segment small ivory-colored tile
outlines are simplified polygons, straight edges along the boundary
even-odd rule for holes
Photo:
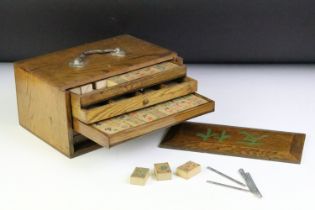
[[[132,127],[130,124],[126,123],[125,116],[126,115],[123,115],[113,118],[100,122],[93,124],[93,127],[95,127],[99,129],[108,134],[113,134],[123,130],[125,130]]]
[[[163,71],[168,70],[173,68],[178,67],[178,65],[170,62],[166,62],[164,63],[160,63],[160,64],[153,66],[158,69],[160,70],[158,71]]]
[[[107,80],[100,80],[102,81],[98,81],[93,84],[95,84],[95,88],[98,89],[106,88],[107,86]]]
[[[170,180],[172,177],[172,173],[169,165],[166,161],[165,163],[160,163],[154,164],[154,172],[157,180]]]
[[[93,87],[92,84],[86,84],[88,85],[81,86],[81,94],[83,94],[93,91]]]
[[[98,123],[93,124],[93,127],[97,128],[108,134],[113,134],[118,132],[121,131],[121,128],[116,125],[112,125],[114,124],[110,121],[109,122],[105,121],[106,122]]]
[[[172,106],[172,104],[167,104],[169,105],[160,104],[162,105],[157,107],[157,111],[158,111],[167,115],[170,115],[175,113],[178,112],[178,108],[177,110],[176,107]]]
[[[107,87],[110,87],[115,86],[122,83],[126,82],[128,81],[122,78],[124,77],[120,76],[117,76],[109,78],[107,80]]]
[[[107,80],[107,87],[112,87],[117,85],[120,83],[118,83],[113,80]]]
[[[93,85],[91,84],[86,84],[88,85],[84,85],[70,90],[72,91],[70,92],[73,92],[77,94],[81,94],[79,95],[83,94],[93,91]]]
[[[184,164],[178,167],[176,171],[176,174],[181,177],[187,179],[188,179],[194,176],[200,172],[201,170],[201,166],[197,163],[190,161],[189,161]]]
[[[107,87],[112,87],[124,82],[125,81],[121,79],[117,76],[115,77],[114,77],[107,79]]]
[[[77,94],[81,94],[81,90],[78,86],[78,88],[74,88],[70,90],[72,92]]]
[[[145,185],[147,180],[149,177],[149,170],[148,168],[136,167],[130,177],[130,184],[137,185]]]
[[[138,116],[137,114],[137,118],[141,120],[146,122],[150,122],[155,120],[159,118],[158,117],[153,115],[153,114],[150,113],[145,110],[141,110],[137,112]]]
[[[161,112],[157,109],[150,109],[152,110],[148,110],[148,113],[153,115],[154,116],[158,118],[156,119],[164,118],[162,117],[168,116],[166,114]]]
[[[145,123],[146,122],[137,118],[135,118],[130,115],[127,116],[129,116],[128,120],[125,120],[126,123],[133,127],[135,127],[141,125]]]

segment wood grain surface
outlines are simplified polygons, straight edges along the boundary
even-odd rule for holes
[[[138,90],[139,89],[144,88],[164,82],[178,78],[186,76],[186,65],[175,65],[170,68],[163,71],[157,72],[153,74],[143,76],[133,80],[118,84],[116,86],[108,87],[100,81],[95,82],[96,89],[88,93],[80,95],[80,103],[82,107],[85,107],[102,101],[107,99],[127,93]],[[99,84],[103,84],[103,88],[97,88]],[[107,80],[102,80],[105,81]]]
[[[206,98],[198,94],[195,93],[190,95],[192,95],[204,100],[204,103],[190,107],[188,107],[180,111],[171,108],[169,114],[165,114],[159,115],[150,111],[147,111],[147,109],[152,109],[154,106],[138,111],[131,112],[131,113],[116,117],[112,119],[102,121],[94,124],[88,125],[74,118],[74,130],[79,133],[89,138],[99,144],[103,146],[107,147],[107,144],[110,147],[114,145],[128,140],[135,137],[140,136],[155,130],[158,129],[169,126],[174,125],[178,123],[203,114],[214,111],[214,101]],[[165,102],[165,108],[168,108],[170,102]],[[159,107],[163,106],[163,102],[162,104],[156,105],[155,106]],[[140,111],[142,116],[136,117]]]
[[[61,152],[69,157],[73,154],[74,151],[72,141],[72,125],[70,107],[70,95],[44,82],[33,75],[19,68],[15,68],[15,75],[17,99],[18,104],[19,122],[21,126],[22,126]]]
[[[147,107],[182,96],[195,92],[197,89],[197,81],[190,78],[185,78],[182,82],[170,85],[165,84],[162,88],[148,92],[141,93],[135,96],[127,98],[123,98],[119,100],[107,103],[107,104],[91,108],[81,108],[80,98],[77,94],[71,93],[71,97],[72,111],[74,117],[85,123],[89,124],[93,123],[113,117],[129,112]]]
[[[257,129],[212,124],[192,123],[187,122],[174,126],[169,130],[160,144],[160,147],[165,148],[186,150],[200,152],[212,153],[237,156],[287,162],[294,163],[300,163],[302,154],[305,137],[305,134]]]
[[[177,54],[169,50],[139,39],[129,35],[120,35],[112,38],[90,43],[40,56],[16,62],[15,65],[20,68],[31,73],[46,82],[62,90],[72,88],[112,76],[166,61],[177,60]],[[102,55],[94,55],[87,57],[87,66],[77,69],[69,66],[69,62],[86,50],[100,49],[117,48],[119,47],[127,53],[124,57],[112,56],[110,54]]]

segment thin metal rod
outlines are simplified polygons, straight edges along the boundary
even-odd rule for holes
[[[213,168],[208,166],[207,169],[212,171],[230,180],[242,186],[246,186],[247,185],[243,183],[225,174]]]
[[[260,198],[262,198],[262,194],[259,191],[257,187],[254,182],[249,173],[244,173],[246,172],[242,169],[239,169],[239,172],[245,181],[250,191],[251,192],[255,195]]]
[[[225,187],[237,190],[248,192],[251,192],[247,189],[241,188],[229,185],[228,185],[221,183],[209,180],[205,181],[208,183],[209,183],[224,187]]]
[[[248,171],[246,174],[250,182],[253,186],[255,188],[256,194],[259,198],[262,198],[263,197],[254,181],[252,178],[252,177]]]

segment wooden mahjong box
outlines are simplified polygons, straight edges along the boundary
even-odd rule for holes
[[[186,76],[186,67],[181,59],[176,53],[161,47],[128,35],[119,36],[28,59],[16,62],[14,66],[15,73],[19,120],[19,124],[70,158],[101,147],[109,147],[160,128],[173,125],[194,117],[210,112],[214,110],[214,102],[207,98],[196,93],[197,87],[197,81]]]

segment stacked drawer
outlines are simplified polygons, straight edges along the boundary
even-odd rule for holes
[[[214,102],[196,93],[197,89],[197,81],[186,76],[186,66],[180,63],[172,61],[166,61],[118,75],[110,77],[71,89],[71,101],[74,130],[99,144],[103,146],[108,147],[135,137],[163,127],[173,125],[191,118],[214,110]]]

